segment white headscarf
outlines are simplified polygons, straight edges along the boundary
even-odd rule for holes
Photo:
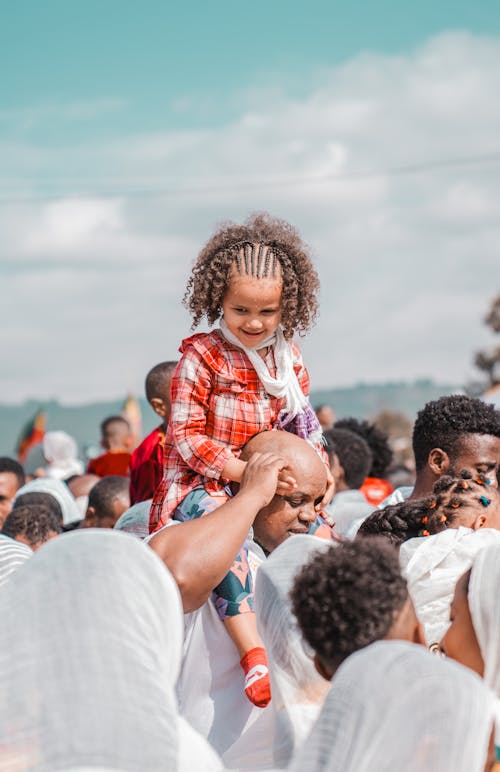
[[[273,752],[275,766],[280,768],[286,766],[297,747],[302,743],[318,714],[329,685],[316,671],[310,654],[307,650],[291,608],[290,593],[295,578],[301,567],[313,557],[314,553],[334,548],[334,544],[308,535],[297,535],[288,539],[270,555],[257,572],[255,591],[255,602],[258,629],[265,646],[269,662],[272,695],[271,706],[275,721]]]
[[[381,641],[364,648],[347,659],[336,673],[318,721],[290,767],[295,772],[483,772],[494,718],[494,696],[475,674],[456,663],[435,657],[423,647],[400,641]]]
[[[402,544],[400,550],[400,562],[403,574],[407,580],[409,590],[419,619],[424,627],[427,645],[440,641],[450,624],[449,617],[450,607],[457,581],[471,566],[477,553],[487,546],[500,543],[500,532],[492,529],[481,529],[477,531],[461,527],[457,529],[450,529],[431,536],[413,538]]]
[[[70,435],[63,431],[52,431],[45,434],[43,440],[43,450],[44,456],[47,462],[46,471],[46,475],[50,478],[64,480],[74,475],[82,475],[84,468],[83,463],[77,458],[78,450],[76,442]]]
[[[0,587],[6,583],[8,579],[27,559],[31,558],[33,552],[28,546],[13,539],[6,535],[0,534]]]
[[[50,494],[56,499],[60,507],[62,514],[64,526],[69,525],[83,519],[83,518],[77,503],[66,484],[60,480],[44,478],[38,478],[27,483],[17,491],[14,500],[26,493],[34,493],[38,492]]]
[[[492,688],[498,698],[500,698],[500,552],[500,544],[484,548],[475,558],[472,568],[468,593],[468,601],[472,620],[481,651],[484,663],[484,679],[487,685]]]
[[[180,666],[183,634],[183,620],[179,594],[173,579],[157,556],[133,537],[111,531],[89,529],[72,532],[45,544],[23,568],[14,575],[0,597],[0,650],[2,654],[0,673],[0,770],[27,769],[46,772],[82,767],[100,767],[132,772],[193,769],[212,770],[221,768],[207,744],[179,718],[174,689]]]

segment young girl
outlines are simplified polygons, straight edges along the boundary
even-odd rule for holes
[[[284,429],[311,441],[321,454],[322,430],[308,400],[309,378],[299,352],[290,340],[295,332],[305,333],[311,326],[317,313],[318,278],[307,251],[296,230],[287,223],[259,213],[242,225],[229,224],[218,231],[200,253],[188,283],[184,302],[192,314],[194,328],[205,315],[211,325],[220,319],[219,327],[208,333],[197,334],[183,341],[180,349],[182,357],[172,379],[172,408],[166,439],[164,479],[156,491],[151,510],[150,533],[158,530],[172,518],[184,520],[200,516],[223,504],[230,494],[229,484],[241,480],[246,463],[239,459],[241,449],[251,437],[265,430]],[[216,607],[240,653],[247,697],[256,705],[263,707],[270,701],[269,680],[265,653],[257,632],[253,607],[253,581],[246,550],[242,549],[225,580],[216,589]],[[290,495],[297,485],[287,469],[280,473],[277,495]]]

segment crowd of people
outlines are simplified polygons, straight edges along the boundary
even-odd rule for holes
[[[161,422],[137,447],[126,417],[111,415],[101,423],[102,454],[83,465],[75,441],[63,431],[48,431],[43,438],[44,467],[30,477],[15,458],[0,458],[0,680],[0,770],[23,770],[253,770],[288,769],[303,772],[489,772],[495,768],[500,736],[500,509],[500,412],[492,405],[466,395],[446,395],[421,407],[413,427],[414,472],[395,470],[389,437],[369,420],[350,417],[337,420],[331,405],[310,406],[309,375],[293,338],[315,323],[319,282],[307,248],[291,225],[261,213],[240,225],[224,224],[206,244],[194,265],[184,300],[196,326],[205,316],[212,329],[182,340],[179,360],[158,363],[146,376],[146,397]]]

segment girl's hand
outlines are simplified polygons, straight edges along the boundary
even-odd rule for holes
[[[335,491],[335,482],[331,471],[329,467],[327,467],[327,487],[324,495],[322,500],[317,504],[315,508],[318,513],[325,508],[329,504],[333,498]],[[326,518],[328,522],[328,518]]]
[[[266,506],[273,498],[277,490],[279,476],[282,472],[286,462],[278,455],[271,453],[256,453],[252,454],[246,465],[242,478],[238,494],[236,495],[251,495],[256,501],[255,506],[259,510]]]
[[[278,482],[276,490],[276,494],[281,496],[285,496],[289,495],[294,492],[297,488],[297,483],[294,477],[292,476],[288,467],[283,467],[278,476]]]

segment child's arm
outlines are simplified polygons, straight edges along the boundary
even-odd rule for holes
[[[255,454],[250,457],[238,494],[214,511],[200,518],[162,529],[151,538],[149,545],[160,557],[172,573],[179,587],[185,613],[196,610],[207,600],[215,586],[220,583],[229,570],[237,553],[245,539],[256,515],[274,496],[279,472],[286,465],[282,458],[270,453]]]

